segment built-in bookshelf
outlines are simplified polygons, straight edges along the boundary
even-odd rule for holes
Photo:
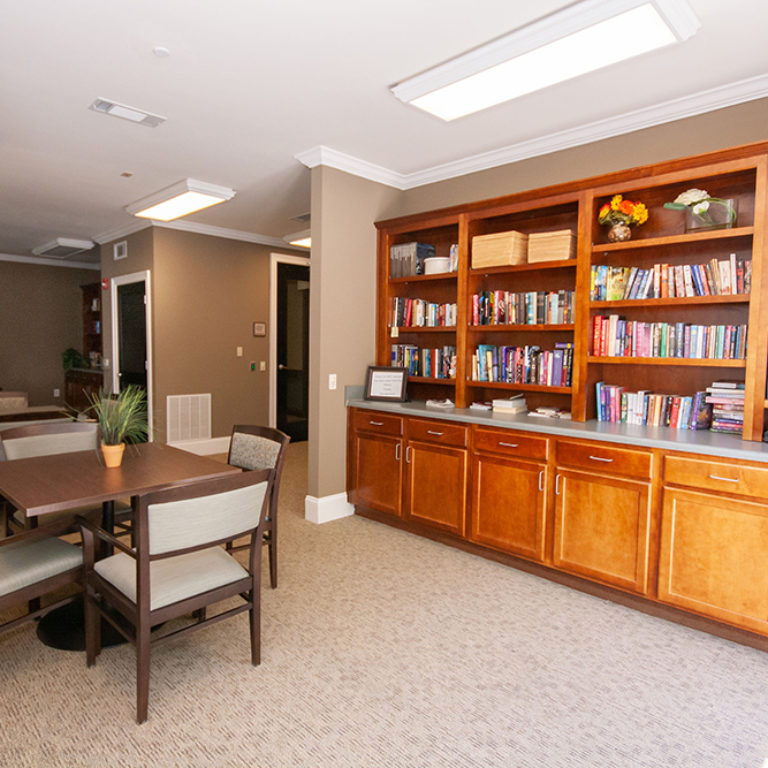
[[[600,419],[602,406],[596,395],[597,383],[615,393],[653,395],[668,408],[677,403],[676,428],[690,428],[694,399],[720,378],[743,386],[743,439],[761,440],[768,410],[766,366],[768,361],[768,300],[763,276],[768,218],[768,142],[527,192],[379,223],[379,283],[376,363],[389,365],[397,358],[396,345],[408,345],[421,358],[456,350],[449,377],[409,375],[408,389],[411,399],[450,398],[460,407],[525,391],[530,409],[540,406],[568,409],[576,421]],[[576,257],[473,267],[473,238],[513,232],[519,242],[535,234],[570,233],[575,233]],[[738,213],[731,227],[687,229],[685,213],[663,206],[691,188],[706,189],[711,197],[733,200]],[[596,213],[615,193],[646,204],[649,220],[633,230],[631,240],[610,243]],[[395,277],[389,273],[393,246],[421,242],[423,252],[453,258],[455,273]]]

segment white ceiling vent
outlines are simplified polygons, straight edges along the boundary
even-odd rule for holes
[[[32,249],[32,253],[37,256],[48,258],[63,259],[67,259],[88,250],[92,249],[96,244],[90,240],[82,240],[66,238],[57,238],[50,242]]]
[[[90,109],[97,112],[110,115],[136,123],[150,127],[156,127],[165,121],[165,117],[158,115],[133,107],[99,97],[90,105]]]

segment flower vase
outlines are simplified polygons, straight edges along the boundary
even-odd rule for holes
[[[125,447],[125,442],[117,445],[112,445],[102,444],[101,448],[104,459],[105,466],[108,468],[115,468],[120,466],[121,464]]]
[[[728,228],[735,226],[737,218],[737,199],[730,199],[708,198],[685,208],[685,232],[715,229]]]
[[[607,237],[610,242],[622,242],[631,239],[631,228],[626,222],[615,222],[610,227],[607,234]]]

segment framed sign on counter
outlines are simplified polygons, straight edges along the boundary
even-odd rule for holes
[[[369,366],[367,372],[364,399],[368,400],[401,402],[406,400],[407,369],[381,366]]]

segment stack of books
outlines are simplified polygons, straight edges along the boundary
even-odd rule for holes
[[[523,413],[528,410],[526,400],[524,394],[519,394],[507,399],[496,399],[492,400],[492,408],[493,412],[506,413]]]
[[[710,431],[731,434],[741,434],[743,428],[744,414],[744,383],[733,381],[715,381],[707,388],[706,403],[711,404],[712,412]]]
[[[540,406],[533,410],[528,412],[529,416],[540,418],[556,418],[569,420],[571,417],[571,412],[554,406]]]

